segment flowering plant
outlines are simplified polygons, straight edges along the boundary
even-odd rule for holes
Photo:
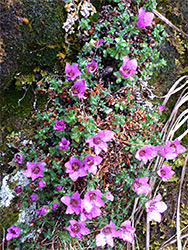
[[[43,172],[45,164],[44,162],[32,163],[33,162],[28,162],[26,163],[27,169],[27,170],[23,172],[23,176],[24,175],[29,178],[30,177],[32,178],[32,182],[33,181],[38,178],[41,177],[43,177]]]
[[[76,96],[80,98],[84,98],[84,93],[87,88],[87,86],[85,84],[85,80],[84,80],[80,78],[78,80],[77,78],[77,82],[76,80],[74,84],[71,88],[71,92],[73,96]]]
[[[154,14],[150,12],[146,12],[143,8],[140,8],[139,11],[138,19],[136,23],[139,27],[139,29],[149,26],[152,26],[152,22],[154,18]]]
[[[186,151],[178,141],[161,143],[158,108],[147,106],[146,102],[141,103],[137,100],[137,96],[142,94],[138,85],[142,85],[152,73],[153,68],[163,65],[161,60],[157,60],[158,54],[154,46],[159,44],[162,38],[163,29],[158,25],[145,29],[149,24],[148,15],[142,20],[143,9],[137,12],[137,8],[131,9],[134,4],[128,5],[128,1],[121,1],[118,5],[116,0],[111,7],[104,8],[95,23],[91,23],[91,30],[87,31],[90,20],[82,19],[79,30],[92,35],[91,42],[86,42],[75,61],[72,65],[68,63],[69,59],[67,53],[62,63],[65,67],[61,80],[46,78],[38,87],[38,91],[49,95],[44,112],[38,112],[37,117],[40,125],[37,129],[32,145],[20,142],[19,151],[23,153],[27,163],[27,170],[22,173],[27,177],[32,177],[32,182],[24,189],[23,204],[36,205],[36,215],[29,225],[22,225],[24,232],[35,230],[39,240],[33,243],[31,239],[26,239],[25,250],[30,243],[35,250],[47,245],[52,248],[60,249],[69,242],[71,246],[78,243],[84,248],[104,247],[122,249],[122,242],[134,243],[134,234],[138,229],[137,238],[142,230],[139,222],[140,218],[139,213],[148,216],[148,221],[154,220],[161,221],[161,215],[167,208],[160,195],[150,199],[155,187],[154,181],[159,181],[157,175],[165,180],[172,176],[173,171],[155,163],[155,157],[168,160]],[[68,3],[65,8],[75,7],[74,3]],[[137,25],[133,22],[139,16]],[[146,213],[142,209],[145,203]],[[140,1],[136,1],[141,9]],[[144,23],[144,28],[138,28]],[[75,239],[70,238],[78,237],[79,242]],[[153,7],[149,2],[147,6]],[[39,177],[43,178],[35,181]],[[44,241],[46,245],[42,247]]]
[[[123,59],[123,64],[120,69],[121,74],[125,77],[126,77],[130,78],[133,74],[137,74],[137,71],[136,70],[138,66],[137,60],[135,58],[131,60],[126,56],[124,56]]]

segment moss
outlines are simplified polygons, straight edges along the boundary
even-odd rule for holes
[[[10,227],[16,223],[19,217],[19,214],[20,212],[17,205],[17,198],[18,200],[17,196],[12,202],[10,206],[8,207],[1,207],[0,210],[0,226],[1,224],[0,231],[0,240],[2,241],[3,233],[4,229],[6,234],[6,229]]]

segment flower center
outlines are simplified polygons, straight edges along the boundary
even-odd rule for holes
[[[95,163],[94,162],[92,159],[88,159],[87,161],[87,165],[90,166],[91,166]]]
[[[16,187],[15,188],[16,195],[17,194],[22,192],[22,187],[21,186],[18,186]]]
[[[139,153],[139,154],[141,157],[145,155],[146,154],[145,150],[141,150]]]
[[[64,126],[64,122],[63,121],[59,121],[57,124],[57,126],[63,127]]]
[[[10,230],[12,234],[16,234],[15,230],[11,229]]]
[[[150,213],[151,212],[154,210],[156,210],[155,204],[153,203],[151,203],[148,209]]]
[[[63,145],[67,145],[67,142],[65,141],[62,142]]]
[[[128,234],[130,231],[126,228],[128,227],[122,226],[121,229],[125,234]]]
[[[139,181],[135,181],[134,184],[135,188],[138,188],[142,186],[141,182],[140,184]]]
[[[69,76],[72,77],[75,75],[74,71],[72,70],[71,69],[68,73]]]
[[[70,201],[70,205],[73,205],[71,206],[76,207],[78,205],[78,201],[75,199],[71,199]]]
[[[126,74],[130,74],[130,72],[131,70],[125,67],[124,66],[123,70]]]
[[[167,173],[163,170],[160,171],[160,172],[162,176],[165,176],[166,174]]]
[[[93,65],[89,65],[89,69],[92,71],[96,70],[95,69],[95,66]]]
[[[96,194],[95,193],[91,193],[89,194],[90,200],[95,200],[96,198]]]
[[[177,146],[175,145],[177,144],[172,144],[171,143],[170,148],[174,149],[175,152]]]
[[[73,87],[72,89],[72,93],[75,94],[79,94],[80,93],[80,89],[77,87]]]
[[[72,164],[72,168],[74,171],[78,171],[80,167],[80,166],[77,162],[73,162]]]
[[[79,224],[75,223],[72,227],[71,229],[73,233],[78,233],[80,230],[81,226]]]
[[[100,144],[101,140],[102,141],[100,137],[95,137],[93,140],[93,141],[96,145]]]
[[[32,171],[34,174],[38,174],[40,171],[40,167],[38,166],[36,166],[32,168]]]
[[[103,229],[102,232],[106,235],[111,233],[111,227],[107,227]]]
[[[94,45],[94,46],[98,47],[100,45],[100,41],[98,40],[93,43]]]
[[[20,160],[20,155],[18,155],[17,154],[16,159]]]

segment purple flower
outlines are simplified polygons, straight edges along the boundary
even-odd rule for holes
[[[135,58],[131,60],[126,56],[123,56],[123,63],[121,67],[120,68],[120,73],[125,77],[126,77],[130,78],[133,74],[137,74],[137,71],[136,70],[138,66],[137,60]]]
[[[86,156],[83,161],[84,161],[85,169],[89,171],[91,173],[96,174],[97,170],[97,166],[102,162],[102,158],[99,156]]]
[[[115,132],[108,130],[103,130],[99,132],[98,133],[98,134],[86,140],[87,144],[88,142],[90,147],[94,147],[95,152],[98,156],[103,149],[106,153],[108,150],[108,146],[106,142],[110,141],[114,136],[115,134]]]
[[[88,73],[94,73],[96,71],[97,67],[97,62],[94,58],[91,62],[86,64],[87,70],[88,68]]]
[[[96,40],[96,41],[92,39],[91,41],[94,46],[94,47],[98,48],[104,41],[104,39],[100,39]]]
[[[138,19],[136,23],[139,27],[139,29],[149,26],[152,26],[152,22],[154,18],[154,14],[151,12],[147,12],[142,8],[140,8],[139,11]]]
[[[22,192],[23,190],[22,186],[20,185],[18,185],[13,188],[15,189],[13,189],[16,194],[18,194]]]
[[[84,80],[80,78],[78,80],[77,78],[77,82],[76,80],[74,84],[71,88],[71,92],[73,96],[77,96],[79,98],[84,98],[84,91],[88,88],[85,84],[85,80]]]
[[[157,147],[157,148],[159,151],[161,155],[162,156],[166,158],[168,160],[172,160],[176,158],[178,154],[180,154],[186,151],[186,148],[180,145],[180,143],[178,139],[176,138],[175,140],[171,142],[172,141],[168,141],[166,142],[164,147],[160,146]]]
[[[15,226],[11,226],[11,227],[7,229],[7,233],[6,238],[7,241],[12,240],[10,239],[15,238],[19,237],[19,236],[21,229],[20,228]]]
[[[73,237],[78,236],[76,237],[80,239],[81,237],[81,235],[85,235],[89,233],[90,232],[88,228],[85,227],[85,222],[83,221],[78,221],[78,222],[75,220],[71,220],[69,221],[70,225],[71,226],[66,227],[65,229],[69,231],[70,235]]]
[[[139,195],[143,193],[147,194],[147,193],[151,192],[151,188],[147,182],[148,182],[149,178],[147,177],[142,177],[140,178],[136,178],[133,182],[132,184],[135,191],[136,191],[137,195]]]
[[[101,211],[100,208],[94,205],[92,208],[90,212],[88,212],[86,211],[84,202],[82,199],[81,204],[81,213],[80,217],[81,221],[85,221],[87,219],[92,220],[90,219],[95,218],[101,215]]]
[[[67,214],[71,214],[76,213],[78,215],[81,210],[81,202],[80,195],[77,190],[71,197],[69,196],[64,196],[59,200],[66,205],[67,205],[67,209],[65,213]]]
[[[32,202],[37,200],[38,199],[38,195],[34,194],[31,194],[30,197],[30,201]]]
[[[168,166],[164,163],[162,166],[162,168],[160,168],[157,172],[157,173],[159,176],[159,178],[160,176],[165,183],[167,180],[172,178],[172,176],[176,173],[172,170],[172,166]]]
[[[31,162],[27,162],[26,165],[27,166],[27,170],[23,172],[23,175],[29,178],[30,177],[32,178],[32,182],[33,181],[39,177],[43,177],[43,171],[45,164],[44,162],[33,163]]]
[[[52,205],[52,209],[55,210],[59,205],[59,203],[58,202],[54,202]]]
[[[115,225],[111,220],[110,224],[102,228],[100,234],[99,233],[96,237],[96,243],[97,247],[102,247],[106,245],[107,244],[111,246],[112,247],[114,247],[114,244],[113,237],[117,237],[119,236],[119,232],[115,229]]]
[[[150,200],[145,204],[146,210],[148,217],[149,221],[153,221],[152,220],[156,221],[160,223],[161,221],[161,214],[159,213],[163,213],[167,208],[167,205],[163,202],[161,202],[162,197],[159,193],[154,199]]]
[[[56,187],[57,192],[58,191],[62,189],[62,185],[60,185]]]
[[[81,73],[78,69],[78,64],[76,64],[70,65],[67,61],[66,63],[65,70],[66,76],[68,79],[69,80],[74,80],[77,76],[81,75]]]
[[[60,150],[67,150],[68,147],[70,143],[67,139],[66,141],[66,138],[63,137],[59,143],[59,146]]]
[[[38,186],[41,188],[45,186],[46,184],[46,182],[41,180],[41,178],[38,182]]]
[[[105,198],[111,201],[115,200],[114,199],[114,196],[110,193],[112,192],[108,192],[105,194]]]
[[[14,157],[15,160],[20,164],[22,164],[23,158],[22,154],[20,153],[16,153]]]
[[[143,148],[138,150],[135,155],[135,158],[139,160],[142,160],[145,165],[149,159],[149,161],[150,161],[157,156],[157,154],[156,147],[152,146],[146,146]]]
[[[80,177],[86,176],[87,174],[87,172],[83,166],[81,161],[80,161],[76,158],[75,157],[71,157],[69,161],[65,163],[66,171],[66,173],[69,173],[69,177],[74,181],[75,181]]]
[[[127,220],[123,222],[120,227],[119,237],[125,241],[132,243],[133,243],[134,237],[133,235],[136,229],[131,226],[131,221],[129,220]]]
[[[165,105],[160,105],[158,108],[160,112],[165,108]]]
[[[55,125],[53,125],[53,129],[57,131],[60,131],[64,129],[65,125],[64,120],[59,120],[61,121],[56,120],[55,123]]]
[[[47,210],[47,208],[46,207],[42,207],[36,210],[36,211],[39,215],[43,215],[46,214]]]
[[[83,204],[84,207],[87,212],[90,213],[93,207],[96,206],[100,208],[100,207],[104,206],[105,203],[101,200],[102,193],[101,192],[99,189],[95,189],[97,190],[92,190],[87,192],[84,197]]]

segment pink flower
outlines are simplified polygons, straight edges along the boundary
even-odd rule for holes
[[[59,143],[59,146],[60,150],[67,150],[68,147],[70,143],[67,139],[66,141],[66,138],[63,137]]]
[[[59,120],[61,121],[56,120],[55,123],[55,125],[53,127],[54,130],[59,131],[63,130],[65,126],[64,120]]]
[[[43,171],[45,164],[44,162],[33,163],[31,162],[27,162],[26,165],[27,166],[27,170],[23,172],[23,175],[29,178],[30,177],[32,178],[32,182],[33,181],[39,177],[43,177]]]
[[[162,166],[162,168],[160,168],[157,172],[157,173],[159,176],[159,178],[160,176],[165,183],[167,180],[172,178],[172,176],[176,173],[172,170],[172,166],[168,166],[164,163]]]
[[[125,241],[132,243],[133,243],[134,237],[133,235],[136,229],[131,226],[131,221],[127,220],[123,222],[120,227],[119,237]]]
[[[165,108],[165,105],[160,105],[158,108],[160,112]]]
[[[95,218],[101,215],[101,211],[100,208],[94,205],[91,210],[90,212],[87,212],[85,208],[85,205],[82,199],[81,204],[81,213],[80,217],[81,221],[85,221],[87,219],[92,220],[90,219]]]
[[[180,143],[178,139],[176,138],[175,140],[171,142],[172,141],[168,141],[166,142],[164,147],[160,146],[157,147],[157,148],[159,151],[161,155],[162,156],[166,158],[168,160],[172,160],[176,158],[178,154],[184,153],[186,150],[186,148],[180,145]]]
[[[159,213],[163,213],[167,208],[167,205],[163,202],[161,202],[162,197],[159,193],[155,198],[147,202],[146,203],[145,205],[147,214],[148,216],[149,221],[155,220],[156,221],[160,223],[161,221],[161,214]]]
[[[16,153],[14,157],[15,160],[20,164],[22,164],[23,158],[22,154],[20,153]]]
[[[132,184],[135,191],[136,191],[137,195],[139,195],[143,193],[147,194],[147,193],[151,192],[151,188],[147,182],[148,182],[149,178],[147,177],[139,177],[141,178],[136,178],[133,182]]]
[[[47,210],[48,209],[44,206],[45,207],[42,207],[36,210],[36,211],[39,215],[43,215],[46,214]]]
[[[52,209],[55,210],[59,205],[59,203],[58,202],[54,202],[52,205]]]
[[[154,14],[151,12],[147,12],[142,8],[140,8],[139,11],[138,19],[136,23],[139,27],[139,29],[149,26],[152,26],[152,22],[154,18]]]
[[[150,161],[157,156],[157,152],[155,147],[153,146],[146,146],[143,148],[138,150],[135,155],[135,158],[139,160],[142,160],[145,165],[149,159],[149,161]]]
[[[85,235],[89,233],[90,232],[88,228],[85,227],[85,222],[83,221],[78,221],[78,222],[75,220],[71,220],[69,221],[70,225],[71,226],[66,227],[65,229],[69,231],[70,235],[73,237],[78,236],[76,237],[80,239],[81,237],[81,235]]]
[[[74,84],[71,88],[71,92],[73,96],[76,96],[81,99],[82,98],[84,98],[84,91],[88,88],[85,84],[85,80],[84,80],[80,78],[78,80],[77,78],[77,82],[76,80]]]
[[[7,229],[7,233],[6,238],[7,241],[12,240],[10,239],[15,238],[19,237],[19,236],[21,229],[20,228],[15,226],[11,226],[11,227]]]
[[[38,199],[38,195],[34,194],[31,194],[30,197],[30,201],[32,202],[37,200]]]
[[[93,45],[97,48],[105,41],[102,39],[97,39],[99,40],[94,41],[96,40],[92,40]]]
[[[22,186],[20,185],[18,185],[13,188],[15,189],[13,189],[16,194],[18,194],[22,192],[23,190]]]
[[[69,196],[64,196],[59,200],[66,205],[67,205],[67,209],[65,213],[67,214],[71,214],[76,213],[78,215],[81,210],[81,202],[80,195],[77,190],[71,197]]]
[[[94,58],[91,62],[86,64],[87,70],[88,68],[88,73],[94,73],[96,71],[97,67],[97,62]]]
[[[123,63],[120,69],[120,73],[125,77],[126,77],[130,78],[133,74],[137,74],[137,71],[136,70],[138,66],[137,60],[135,58],[131,60],[126,56],[123,56]]]
[[[103,247],[107,244],[111,246],[112,247],[114,247],[114,244],[113,237],[117,237],[119,236],[119,232],[115,229],[115,225],[111,220],[110,224],[102,228],[100,234],[99,233],[96,237],[96,243],[97,247]]]
[[[38,182],[38,186],[41,188],[45,186],[46,184],[46,182],[41,180],[41,178]]]
[[[112,192],[108,192],[104,195],[105,197],[105,198],[111,201],[115,200],[114,199],[114,196],[110,193]]]
[[[69,177],[74,181],[75,181],[80,177],[86,176],[87,174],[87,172],[83,166],[81,161],[78,160],[78,158],[72,157],[71,157],[69,161],[65,163],[66,171],[66,173],[69,173]]]
[[[87,144],[88,142],[90,147],[94,147],[95,152],[98,156],[103,149],[106,153],[108,150],[108,146],[106,142],[110,141],[114,136],[115,134],[115,132],[108,130],[103,130],[99,132],[98,133],[98,134],[86,140]]]
[[[100,207],[104,206],[105,203],[101,200],[102,193],[101,192],[99,189],[95,189],[97,190],[92,190],[87,192],[84,197],[83,204],[83,206],[88,213],[90,213],[93,207],[96,206],[100,208]]]
[[[65,70],[66,76],[68,79],[69,80],[74,80],[77,76],[81,75],[81,73],[78,69],[78,64],[76,64],[70,65],[67,61],[66,63]]]
[[[62,185],[60,185],[56,187],[57,192],[58,191],[62,189]]]
[[[91,173],[96,174],[97,170],[97,166],[102,162],[102,158],[99,156],[86,156],[83,161],[84,161],[85,167],[85,169],[89,171]]]

